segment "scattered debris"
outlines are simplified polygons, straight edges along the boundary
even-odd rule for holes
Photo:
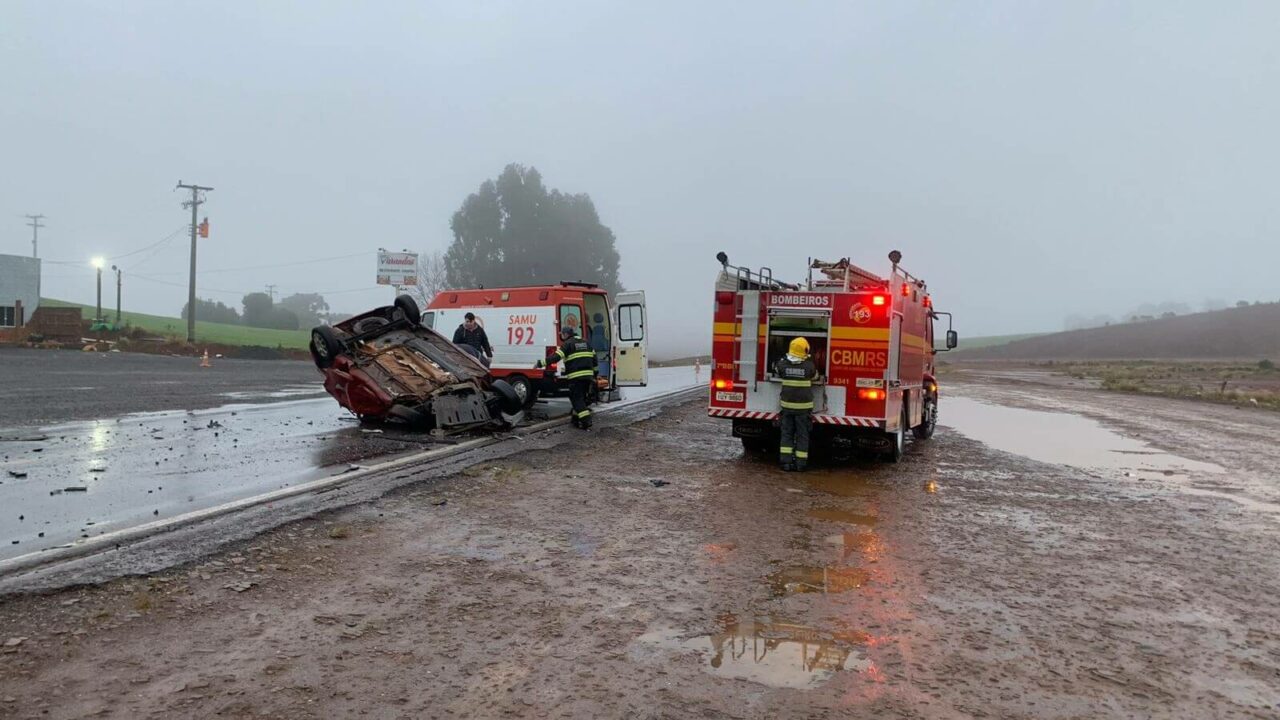
[[[432,498],[430,502],[434,506],[442,506],[447,504],[447,498],[439,497],[435,497],[437,498]]]
[[[337,525],[330,528],[328,534],[329,537],[335,539],[344,539],[350,537],[350,527],[343,525]]]
[[[105,472],[106,468],[104,467],[95,467],[88,470],[91,473],[101,473]]]
[[[244,592],[259,584],[255,581],[240,581],[222,586],[226,589],[232,590],[238,593]]]
[[[8,473],[12,478],[20,479],[28,477],[28,472],[9,470]]]
[[[7,648],[17,647],[23,644],[28,638],[26,637],[10,637],[4,642],[3,646]]]
[[[64,488],[64,492],[87,492],[88,488],[84,486],[72,486]]]
[[[650,483],[656,488],[660,488],[670,484],[669,482],[661,479],[650,479]]]

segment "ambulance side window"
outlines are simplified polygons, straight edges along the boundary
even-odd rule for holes
[[[425,312],[421,314],[421,324],[428,329],[434,329],[434,324],[435,312]]]

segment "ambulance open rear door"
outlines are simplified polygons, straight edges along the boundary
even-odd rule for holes
[[[648,364],[647,360],[646,309],[644,291],[621,292],[615,296],[614,319],[614,369],[615,385],[619,387],[647,386]]]

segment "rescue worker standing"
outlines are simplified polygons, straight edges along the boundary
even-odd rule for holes
[[[563,376],[569,383],[573,425],[585,430],[591,426],[591,414],[587,400],[597,373],[596,353],[588,342],[577,336],[575,328],[566,325],[560,330],[561,345],[554,353],[547,355],[546,364],[563,362]]]
[[[775,363],[774,374],[781,378],[780,409],[781,438],[780,445],[781,466],[784,471],[803,471],[807,468],[811,420],[814,404],[812,384],[817,374],[815,365],[809,355],[809,344],[802,336],[791,341],[787,354]]]

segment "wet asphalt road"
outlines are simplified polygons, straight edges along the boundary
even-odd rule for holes
[[[470,436],[441,439],[391,426],[362,427],[322,390],[313,367],[306,363],[309,383],[295,382],[296,363],[285,361],[214,361],[214,368],[200,368],[191,359],[68,352],[24,351],[12,374],[22,388],[57,388],[62,383],[95,381],[121,395],[146,399],[122,403],[122,407],[180,408],[53,424],[28,424],[0,430],[0,561],[75,543],[88,538],[343,473],[362,465],[456,443]],[[689,383],[693,374],[685,369],[654,369],[650,388],[626,389],[624,397],[635,400]],[[40,412],[42,417],[74,417],[83,410],[72,393],[53,393]],[[567,413],[564,399],[539,402],[529,414],[530,422]],[[179,391],[152,394],[157,378],[169,378]],[[17,419],[15,411],[6,404],[6,417]],[[55,358],[38,364],[33,360],[46,355]]]
[[[256,403],[323,393],[320,377],[312,363],[296,361],[213,359],[211,368],[200,368],[197,359],[130,353],[92,353],[79,351],[0,348],[0,367],[5,381],[0,386],[0,435],[10,428],[117,417],[129,413],[210,408],[234,402]]]
[[[827,717],[1272,718],[1280,708],[1280,532],[1273,512],[1280,415],[1059,387],[975,374],[944,382],[943,428],[932,441],[912,444],[903,463],[827,465],[803,476],[781,473],[769,462],[745,457],[727,429],[696,402],[639,423],[603,425],[588,444],[565,430],[528,443],[521,453],[403,488],[375,501],[284,525],[231,549],[153,576],[5,600],[0,611],[0,680],[0,717],[100,716],[822,718]]]

